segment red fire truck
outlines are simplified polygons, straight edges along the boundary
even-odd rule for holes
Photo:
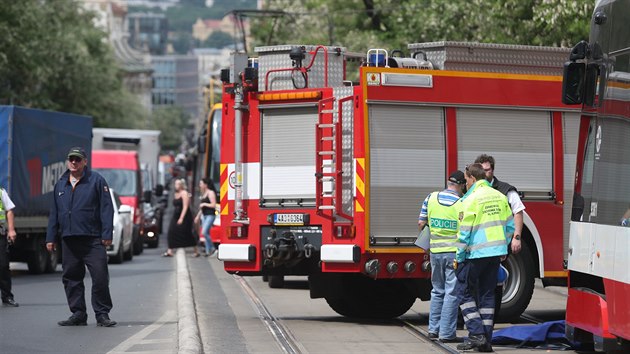
[[[568,257],[569,283],[566,318],[568,337],[582,342],[593,343],[596,350],[630,353],[630,196],[630,78],[630,29],[627,24],[630,17],[630,1],[612,1],[598,1],[592,18],[589,42],[581,42],[572,49],[569,62],[565,66],[563,101],[572,104],[581,104],[583,109],[581,120],[577,161],[575,191]]]
[[[561,103],[562,66],[569,49],[455,42],[410,43],[411,57],[391,56],[385,49],[370,49],[366,55],[353,54],[340,47],[286,45],[255,48],[259,57],[252,59],[235,53],[229,68],[222,72],[223,88],[221,163],[221,220],[225,233],[218,253],[228,273],[267,276],[271,286],[282,286],[284,275],[308,275],[311,298],[324,298],[338,314],[359,317],[394,317],[405,313],[417,298],[428,301],[430,294],[428,255],[413,245],[417,235],[417,220],[422,200],[432,191],[443,189],[449,172],[463,168],[483,152],[496,157],[496,176],[518,187],[526,206],[523,251],[507,259],[510,278],[504,290],[502,313],[503,318],[519,317],[529,303],[537,276],[547,285],[565,285],[569,211],[564,202],[572,199],[580,111]],[[358,67],[358,82],[348,80],[351,66]]]

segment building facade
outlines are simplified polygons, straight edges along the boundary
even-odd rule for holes
[[[143,13],[132,13],[127,16],[129,36],[129,43],[133,48],[147,52],[147,51],[152,55],[162,55],[167,54],[168,30],[168,22],[165,14]]]
[[[198,63],[197,57],[193,55],[165,55],[163,56],[152,56],[153,79],[152,100],[152,104],[154,109],[171,106],[178,106],[182,108],[190,115],[191,119],[197,119],[200,113],[201,97],[201,88],[199,80]]]
[[[148,54],[131,48],[128,43],[127,20],[127,7],[125,3],[121,1],[109,0],[81,0],[85,9],[96,12],[94,21],[96,27],[100,28],[108,34],[108,40],[114,51],[115,56],[122,69],[123,75],[123,83],[128,90],[137,97],[141,103],[147,110],[151,110],[151,92],[152,82],[151,78],[152,72],[150,58]]]

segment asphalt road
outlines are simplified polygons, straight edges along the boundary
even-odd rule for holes
[[[0,352],[4,354],[25,353],[118,353],[122,352],[171,353],[177,352],[177,308],[176,265],[175,258],[164,258],[159,255],[164,250],[160,247],[156,249],[145,249],[145,253],[134,257],[132,261],[117,265],[109,265],[110,275],[110,286],[114,307],[109,316],[118,322],[118,326],[111,328],[97,327],[91,307],[90,293],[91,279],[86,275],[86,301],[88,305],[88,325],[83,327],[59,327],[56,322],[70,316],[61,280],[61,265],[55,274],[29,275],[25,263],[12,263],[13,287],[15,298],[21,305],[17,308],[0,307]]]

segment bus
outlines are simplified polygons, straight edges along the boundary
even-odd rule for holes
[[[211,108],[201,127],[197,141],[196,156],[194,154],[192,179],[190,189],[193,194],[198,190],[198,183],[203,178],[210,178],[214,183],[214,188],[217,193],[217,213],[219,209],[219,202],[220,198],[219,193],[220,163],[220,153],[222,118],[222,103],[216,103]],[[211,229],[211,237],[214,243],[219,243],[221,238],[220,217],[217,216]],[[198,198],[194,198],[195,211],[197,210]],[[203,236],[199,238],[203,241]]]
[[[589,42],[582,41],[574,47],[565,66],[563,81],[563,103],[582,106],[578,147],[568,255],[569,284],[566,313],[566,337],[584,343],[592,343],[596,351],[630,352],[630,164],[630,26],[630,0],[599,0],[596,4],[591,20]]]

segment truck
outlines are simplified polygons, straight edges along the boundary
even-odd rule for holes
[[[161,132],[157,130],[124,129],[108,128],[93,128],[92,150],[114,150],[137,151],[141,174],[140,182],[142,194],[140,200],[127,204],[134,208],[133,218],[134,228],[134,254],[139,254],[143,249],[145,243],[152,247],[157,247],[162,222],[163,206],[156,197],[162,197],[163,185],[157,184],[158,178],[159,158],[161,150],[159,139]],[[157,226],[152,228],[150,235],[145,232],[145,226],[152,226]],[[155,220],[151,221],[144,217],[147,209],[147,215],[151,215]]]
[[[593,350],[614,353],[630,353],[630,239],[630,169],[628,164],[630,152],[630,29],[627,25],[630,14],[630,0],[611,0],[607,1],[597,1],[590,22],[590,39],[577,44],[572,50],[564,69],[562,98],[565,103],[579,107],[582,113],[578,147],[568,255],[568,286],[566,312],[566,335],[569,339],[593,346]]]
[[[405,56],[380,48],[368,49],[360,55],[349,52],[343,47],[315,45],[280,45],[255,48],[257,59],[236,52],[221,76],[223,83],[220,181],[222,238],[218,255],[228,273],[267,277],[270,287],[281,287],[286,275],[308,275],[311,298],[324,298],[334,311],[344,316],[389,318],[401,315],[418,299],[429,300],[431,287],[429,255],[414,245],[421,202],[431,192],[443,189],[449,174],[470,164],[481,153],[496,157],[495,176],[517,187],[525,206],[522,252],[508,257],[505,263],[510,275],[503,290],[500,318],[515,319],[528,307],[537,277],[546,285],[566,286],[569,204],[573,197],[573,184],[580,119],[579,109],[561,103],[562,68],[570,49],[566,48],[462,42],[409,43]],[[353,81],[350,68],[358,68]]]
[[[157,130],[121,129],[111,128],[93,128],[92,150],[133,150],[138,152],[140,162],[150,174],[149,178],[152,183],[146,187],[150,189],[155,187],[155,183],[158,179],[158,163],[161,150],[159,139],[161,132]]]
[[[36,274],[55,271],[60,254],[56,253],[49,253],[45,246],[46,232],[54,185],[66,170],[67,152],[74,146],[83,146],[89,157],[91,153],[92,117],[14,106],[0,106],[0,184],[7,192],[16,205],[14,212],[17,237],[13,245],[9,246],[10,260],[17,262],[26,262],[30,273]]]

